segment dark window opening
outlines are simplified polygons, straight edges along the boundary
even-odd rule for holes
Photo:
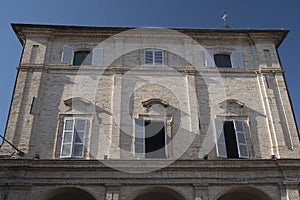
[[[165,145],[165,127],[164,122],[158,121],[152,121],[148,120],[150,121],[145,121],[145,157],[148,158],[166,158]]]
[[[73,65],[77,66],[84,65],[91,65],[91,55],[90,51],[78,51],[74,53],[74,58]]]
[[[232,65],[230,55],[224,54],[215,54],[214,56],[214,60],[217,67],[232,68]]]
[[[236,137],[235,130],[234,126],[233,121],[225,121],[223,127],[225,138],[226,148],[227,154],[227,158],[239,158],[239,156]]]

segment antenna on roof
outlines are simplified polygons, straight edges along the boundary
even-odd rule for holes
[[[222,15],[222,17],[221,17],[224,22],[224,27],[225,29],[229,29],[230,28],[227,23],[227,19],[226,19],[228,15],[228,14],[225,10]]]

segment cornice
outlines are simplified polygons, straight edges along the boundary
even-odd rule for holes
[[[110,37],[119,33],[122,32],[133,29],[148,29],[149,31],[154,30],[154,31],[167,29],[180,32],[194,38],[202,39],[200,38],[211,39],[219,38],[230,39],[234,39],[238,38],[245,39],[250,37],[254,41],[268,41],[274,43],[278,47],[287,35],[289,31],[284,29],[211,29],[189,28],[154,28],[132,27],[103,27],[81,26],[55,25],[24,24],[12,24],[13,29],[21,42],[27,37],[31,35],[45,35],[54,34],[57,36],[63,36],[68,37],[72,36],[85,37],[97,37],[99,36]],[[161,37],[164,36],[169,37],[168,35],[164,35],[162,31]],[[149,37],[153,37],[149,32]]]
[[[49,73],[60,73],[62,72],[71,74],[75,74],[79,73],[84,74],[84,73],[89,74],[91,73],[100,75],[104,73],[107,74],[127,74],[129,73],[133,75],[160,75],[162,76],[169,75],[169,76],[182,74],[183,75],[202,75],[215,76],[222,73],[222,76],[229,76],[233,75],[240,76],[245,76],[254,77],[261,74],[282,74],[285,72],[280,68],[222,68],[208,67],[204,67],[184,66],[186,67],[178,66],[172,66],[174,67],[166,66],[75,66],[63,64],[44,65],[42,64],[22,64],[17,67],[18,70],[45,71]]]

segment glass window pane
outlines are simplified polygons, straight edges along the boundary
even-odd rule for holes
[[[74,60],[73,65],[77,66],[80,65],[84,64],[86,65],[90,65],[91,63],[91,56],[89,55],[90,53],[90,51],[78,51],[74,53]]]
[[[245,141],[244,133],[242,132],[237,132],[238,139],[238,143],[246,144],[246,139]]]
[[[229,55],[223,55],[223,61],[224,67],[231,68],[231,60]]]
[[[77,131],[85,131],[85,126],[86,120],[77,119],[76,122],[75,126]]]
[[[66,120],[65,123],[65,130],[72,130],[73,128],[73,122],[75,121],[71,120]]]
[[[214,60],[217,67],[222,67],[222,64],[220,55],[214,55]]]
[[[218,143],[223,143],[221,144],[225,143],[224,133],[222,132],[219,137],[218,139]]]
[[[90,52],[86,55],[85,56],[83,59],[82,65],[91,65],[92,58],[92,54]]]
[[[217,67],[224,67],[231,68],[232,66],[231,67],[231,62],[230,55],[224,54],[218,54],[214,55],[214,57],[215,63]]]
[[[85,146],[76,144],[75,146],[74,144],[74,149],[73,156],[75,156],[78,157],[76,156],[82,157],[83,155],[83,147]]]
[[[226,146],[224,145],[218,145],[218,154],[222,156],[226,155],[227,154],[226,150]]]
[[[63,143],[71,143],[72,141],[72,132],[64,132],[64,138]]]
[[[235,125],[236,131],[244,132],[243,123],[242,121],[235,121]]]
[[[136,143],[135,146],[135,153],[144,153],[144,146]]]
[[[62,149],[61,156],[70,156],[71,154],[71,144],[66,144],[64,145],[63,145]]]
[[[246,145],[239,145],[240,155],[240,156],[244,157],[248,157],[249,155],[248,154],[248,150]]]
[[[75,141],[73,142],[78,143],[84,143],[84,132],[77,132],[79,131],[75,132]]]
[[[142,144],[144,143],[144,138],[140,138],[136,137],[135,139],[135,143]]]

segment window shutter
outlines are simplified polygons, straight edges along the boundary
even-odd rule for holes
[[[214,60],[214,56],[212,51],[208,50],[206,50],[204,51],[205,59],[205,66],[210,67],[216,67]]]
[[[142,119],[134,119],[134,155],[138,157],[144,157],[145,153],[145,133],[144,120]]]
[[[246,138],[244,126],[244,121],[234,120],[234,125],[236,137],[238,149],[239,157],[242,158],[249,158],[249,154],[248,149]]]
[[[66,157],[70,157],[72,156],[73,140],[74,124],[74,120],[72,119],[65,119],[64,122],[64,126],[62,140],[61,148],[60,157],[64,158]]]
[[[73,157],[83,157],[84,155],[84,149],[85,139],[87,127],[87,122],[89,122],[85,119],[70,118],[66,118],[64,121],[64,127],[62,141],[60,157],[62,158]]]
[[[64,45],[63,48],[61,60],[62,63],[73,65],[74,51],[72,47],[68,45]]]
[[[145,50],[144,57],[144,64],[149,65],[153,65],[153,51],[147,50]]]
[[[154,51],[154,61],[155,61],[154,65],[163,65],[164,61],[163,51]]]
[[[223,127],[223,121],[219,119],[215,119],[214,121],[215,123],[215,127],[216,141],[216,145],[217,155],[218,157],[222,157],[227,158],[227,153],[225,139]]]
[[[102,61],[103,49],[101,48],[95,48],[93,49],[92,58],[92,65],[102,65]]]
[[[74,134],[73,151],[72,156],[77,157],[83,157],[84,155],[84,150],[85,138],[86,132],[87,120],[83,119],[76,119],[75,122]]]
[[[232,68],[242,68],[244,67],[242,57],[242,55],[240,51],[234,51],[233,53],[232,51],[230,58],[231,58]]]

